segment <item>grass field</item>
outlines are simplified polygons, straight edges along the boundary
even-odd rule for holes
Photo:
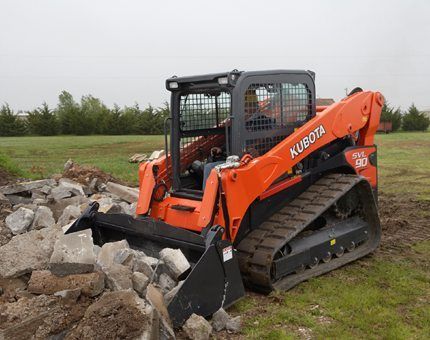
[[[34,179],[47,177],[55,173],[61,173],[65,162],[70,158],[80,164],[93,165],[127,182],[137,184],[137,165],[128,163],[128,158],[135,153],[149,153],[156,149],[164,149],[164,138],[160,136],[56,136],[54,137],[6,137],[0,138],[0,155],[3,154],[3,159],[9,158],[9,167],[21,169],[20,175]]]
[[[244,315],[244,329],[241,337],[260,339],[321,338],[352,339],[427,339],[430,333],[430,239],[414,242],[400,250],[383,249],[344,268],[302,284],[290,291],[264,296],[251,293],[232,308],[231,312]],[[123,180],[136,183],[136,166],[127,162],[128,157],[135,152],[146,152],[163,147],[163,138],[159,136],[106,136],[64,137],[34,137],[0,138],[0,162],[25,176],[45,177],[53,173],[60,172],[65,161],[70,158],[82,164],[95,165]],[[407,227],[411,216],[419,218],[424,222],[423,228],[429,228],[430,222],[429,204],[430,198],[430,133],[398,133],[377,136],[380,190],[383,195],[395,198],[392,202],[407,200],[411,210],[408,215],[398,212],[401,221]],[[384,216],[383,221],[389,225],[391,216]]]

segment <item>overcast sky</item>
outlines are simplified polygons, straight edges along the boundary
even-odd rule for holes
[[[182,1],[34,0],[0,0],[0,103],[8,102],[14,110],[29,110],[45,101],[51,105],[56,105],[59,92],[69,90],[77,100],[84,94],[91,94],[102,99],[107,104],[130,105],[134,103],[160,105],[169,97],[164,85],[165,79],[173,75],[179,76],[232,70],[297,69],[309,69],[316,72],[317,96],[339,99],[345,94],[345,88],[351,89],[356,86],[381,91],[391,103],[406,109],[412,101],[420,108],[430,108],[430,0],[390,1],[337,0],[325,1],[251,1],[224,0],[208,1]]]

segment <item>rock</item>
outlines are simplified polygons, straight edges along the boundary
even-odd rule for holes
[[[148,160],[152,161],[153,160],[157,159],[164,156],[165,154],[165,150],[156,150],[154,151],[153,151]]]
[[[154,318],[154,310],[152,306],[138,296],[133,290],[127,291],[105,292],[102,296],[87,309],[83,318],[79,322],[76,327],[69,331],[65,338],[66,340],[91,339],[139,339],[143,340],[158,339],[158,324]]]
[[[18,204],[14,206],[13,207],[13,211],[16,211],[21,208],[25,208],[33,211],[34,213],[38,208],[38,206],[34,204]]]
[[[79,297],[81,294],[81,289],[79,288],[75,288],[77,289],[68,289],[60,291],[54,293],[54,296],[58,296],[64,299],[69,300],[76,301]]]
[[[162,292],[156,287],[152,284],[147,285],[146,294],[146,298],[157,311],[160,317],[161,318],[165,320],[167,324],[171,325],[170,317],[166,306],[164,300]]]
[[[46,199],[34,199],[33,202],[33,204],[38,205],[36,206],[42,205],[46,205],[50,202]]]
[[[114,263],[108,267],[103,268],[103,270],[106,275],[106,283],[107,287],[114,291],[124,290],[133,288],[132,277],[132,272],[130,268],[126,266]]]
[[[212,332],[212,328],[210,324],[204,317],[194,314],[192,314],[188,320],[184,323],[183,329],[188,337],[193,340],[205,340],[209,339]]]
[[[96,176],[95,178],[93,178],[89,184],[88,189],[89,187],[89,189],[92,193],[96,193],[98,191],[97,187],[100,181],[99,180]]]
[[[137,202],[135,202],[131,204],[129,204],[125,202],[123,202],[119,203],[119,204],[122,209],[122,212],[129,215],[134,216],[136,212]]]
[[[222,308],[221,307],[218,311],[213,314],[212,319],[212,326],[214,330],[218,332],[223,330],[226,329],[227,323],[230,321],[230,317],[226,311]]]
[[[15,205],[24,204],[31,204],[33,200],[32,198],[18,195],[6,195],[7,199],[9,200],[10,204]]]
[[[129,162],[132,163],[139,163],[147,160],[148,158],[146,154],[142,154],[136,153],[129,158]]]
[[[59,187],[67,188],[74,196],[83,195],[85,195],[82,185],[74,181],[67,178],[61,178],[59,181]]]
[[[10,204],[10,202],[8,198],[2,193],[0,191],[0,204]],[[123,202],[126,204],[128,203]]]
[[[101,247],[97,245],[94,245],[93,248],[94,253],[96,257],[97,258],[101,250]]]
[[[158,284],[164,294],[170,291],[176,286],[176,282],[167,274],[166,273],[162,273],[159,277],[158,280]]]
[[[70,205],[79,206],[85,204],[85,205],[89,203],[89,199],[87,197],[83,196],[74,196],[76,197],[71,197],[63,199],[58,201],[54,201],[47,206],[53,211],[54,217],[57,221],[62,214],[63,214],[65,208]]]
[[[58,225],[63,226],[71,222],[71,220],[72,220],[76,219],[81,216],[81,209],[78,207],[74,205],[68,205],[64,210],[62,214],[59,218],[57,222]]]
[[[74,163],[72,159],[69,159],[65,162],[64,167],[64,172],[67,172],[68,171],[73,167]]]
[[[51,295],[59,291],[66,290],[81,289],[82,295],[93,297],[99,295],[103,290],[105,286],[104,282],[106,278],[102,272],[97,272],[81,274],[74,274],[61,277],[54,275],[48,270],[43,270],[41,271],[33,271],[28,286],[28,291],[37,294],[44,294]]]
[[[232,318],[227,322],[226,327],[227,331],[230,333],[236,333],[240,332],[242,324],[241,320],[241,316],[237,316],[233,318]]]
[[[166,306],[168,306],[172,300],[173,298],[178,292],[182,285],[184,281],[180,281],[176,287],[175,287],[164,295],[164,299]]]
[[[38,190],[42,193],[46,195],[50,194],[50,193],[52,189],[52,187],[48,185],[45,185],[39,189]]]
[[[6,244],[12,239],[13,235],[10,229],[6,227],[4,223],[0,220],[0,247]]]
[[[111,182],[107,182],[107,190],[112,193],[119,197],[123,200],[129,203],[132,203],[137,201],[138,200],[139,190],[134,188],[127,187],[116,183]]]
[[[127,266],[131,269],[133,268],[134,252],[132,249],[126,248],[124,248],[119,250],[119,251],[115,253],[113,260],[114,263],[121,264]]]
[[[169,270],[173,278],[177,280],[179,279],[181,275],[188,271],[190,269],[190,265],[188,261],[180,249],[164,248],[166,249],[161,250],[159,254],[161,259],[162,259]]]
[[[42,179],[44,180],[39,180],[27,182],[23,182],[10,185],[8,185],[0,187],[0,193],[7,195],[14,194],[41,188],[45,186],[49,186],[51,187],[56,185],[56,181],[52,179]]]
[[[26,232],[29,227],[32,223],[35,215],[33,211],[29,209],[25,208],[19,208],[18,210],[8,216],[5,221],[7,227],[11,230],[14,235],[20,234]]]
[[[53,227],[55,224],[55,220],[52,212],[48,207],[44,206],[39,206],[37,210],[36,209],[35,217],[32,224],[32,229],[41,229],[47,227]]]
[[[122,208],[120,205],[115,203],[110,203],[112,204],[105,205],[101,205],[98,211],[103,213],[110,214],[122,213]]]
[[[59,201],[65,198],[68,198],[72,196],[72,192],[67,188],[62,186],[59,186],[52,189],[50,195],[55,201]]]
[[[150,280],[145,274],[138,272],[133,272],[132,276],[132,280],[133,288],[140,296],[143,295],[145,290],[149,283],[149,279]]]
[[[102,247],[99,254],[97,259],[97,263],[100,267],[105,268],[110,267],[113,263],[114,265],[114,259],[117,254],[125,249],[128,250],[130,249],[128,242],[125,240],[121,240],[121,241],[105,243]]]
[[[92,272],[96,261],[94,252],[92,234],[91,228],[86,230],[75,232],[60,236],[56,242],[54,248],[50,261],[49,267],[52,273],[58,276],[63,276],[71,274],[78,274]]]
[[[75,222],[77,220],[75,219],[73,220],[69,223],[61,227],[61,228],[63,232],[63,234],[67,234],[66,233]]]
[[[37,199],[44,199],[46,198],[46,194],[44,194],[40,189],[36,189],[31,192],[31,198],[32,200]]]
[[[142,273],[149,277],[150,279],[152,278],[154,274],[154,270],[152,265],[153,263],[154,262],[150,259],[154,259],[153,258],[145,256],[136,256],[136,254],[133,263],[133,271]]]

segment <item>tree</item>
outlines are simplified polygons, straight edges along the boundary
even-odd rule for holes
[[[403,117],[403,129],[406,131],[423,131],[427,130],[430,124],[430,119],[427,117],[416,108],[414,104],[412,104],[409,108],[407,112]]]
[[[23,135],[27,132],[26,129],[25,122],[15,115],[14,113],[7,103],[1,106],[0,113],[0,136],[18,136]]]
[[[96,98],[91,95],[86,95],[81,98],[80,108],[81,110],[81,118],[85,123],[85,127],[82,126],[74,133],[79,134],[99,134],[108,133],[107,122],[109,120],[110,110],[106,106],[100,99]]]
[[[79,104],[74,101],[73,97],[68,91],[63,91],[59,96],[59,102],[56,111],[60,122],[61,130],[62,134],[76,134],[76,131],[79,130],[80,126],[86,123],[81,119],[82,117],[80,108]]]
[[[392,130],[395,131],[399,129],[400,129],[402,121],[402,116],[400,108],[395,109],[392,107],[390,107],[388,103],[384,103],[381,114],[381,121],[385,121],[393,123],[392,124]]]
[[[57,135],[59,132],[59,123],[57,117],[53,111],[49,109],[47,103],[43,103],[42,106],[28,113],[27,125],[29,130],[32,134],[48,136],[51,135]]]

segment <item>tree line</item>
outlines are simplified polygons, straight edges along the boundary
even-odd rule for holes
[[[156,108],[150,105],[142,110],[139,105],[120,107],[116,105],[111,108],[107,107],[101,100],[90,95],[83,96],[79,102],[74,100],[73,96],[68,91],[63,91],[59,96],[58,105],[52,109],[45,103],[32,111],[28,111],[25,119],[18,117],[8,104],[3,104],[0,108],[0,136],[40,135],[45,136],[62,134],[79,135],[104,134],[109,135],[121,135],[130,134],[153,135],[164,133],[164,119],[170,115],[169,105],[166,103],[161,107]]]
[[[403,112],[398,108],[391,107],[388,103],[385,103],[382,109],[380,121],[392,122],[392,130],[396,131],[401,129],[405,131],[426,131],[430,124],[430,118],[425,115],[425,113],[419,111],[414,104],[409,107],[407,111]]]
[[[164,119],[170,115],[169,105],[166,103],[161,107],[156,108],[150,105],[142,110],[139,105],[120,107],[116,105],[109,109],[101,100],[90,95],[83,96],[79,102],[75,101],[72,95],[64,90],[59,96],[58,105],[52,110],[45,102],[39,107],[29,112],[26,119],[19,118],[7,104],[3,104],[0,109],[0,136],[40,135],[45,136],[61,134],[80,135],[100,134],[115,135],[137,134],[146,135],[164,134]],[[399,108],[395,108],[386,103],[382,108],[381,121],[391,121],[393,131],[399,130],[410,131],[426,131],[430,124],[430,119],[412,104],[404,113]]]

